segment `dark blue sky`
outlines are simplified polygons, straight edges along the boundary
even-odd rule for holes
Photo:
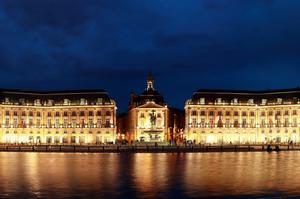
[[[155,80],[155,86],[165,97],[169,105],[182,108],[185,100],[191,96],[192,92],[200,88],[245,89],[267,89],[296,87],[300,85],[300,0],[148,0],[90,0],[63,0],[21,0],[17,1],[3,0],[0,3],[0,87],[7,88],[34,89],[43,90],[86,89],[105,88],[117,102],[122,112],[126,109],[130,91],[142,92],[145,87],[145,80],[148,72],[152,70]]]

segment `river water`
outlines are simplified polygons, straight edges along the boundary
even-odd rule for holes
[[[109,153],[105,154],[87,153],[44,153],[26,152],[22,153],[0,152],[0,198],[175,198],[224,197],[231,198],[284,197],[289,196],[300,197],[300,152],[286,151],[288,152],[257,152],[215,153],[148,153],[126,154]]]

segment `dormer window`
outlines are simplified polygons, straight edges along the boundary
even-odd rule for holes
[[[254,99],[249,99],[248,102],[250,104],[254,104]]]
[[[238,100],[239,99],[235,98],[232,100],[233,104],[238,104]]]
[[[64,101],[63,105],[70,105],[70,100],[68,99],[64,99]]]
[[[40,99],[35,99],[34,101],[34,105],[41,105]]]
[[[221,104],[222,102],[222,98],[217,98],[217,104]]]
[[[205,98],[200,98],[200,104],[203,105],[205,104]]]
[[[282,104],[282,98],[277,98],[277,102],[278,104]]]
[[[97,98],[97,104],[102,104],[103,102],[102,98]]]
[[[9,98],[7,97],[5,97],[5,103],[9,103]]]
[[[53,104],[53,100],[49,99],[47,102],[48,107],[49,106],[52,106]]]
[[[141,113],[140,117],[143,118],[144,118],[144,113]]]
[[[266,105],[267,101],[267,99],[262,99],[262,105]]]
[[[80,105],[87,105],[87,100],[83,98],[81,98],[80,101]]]

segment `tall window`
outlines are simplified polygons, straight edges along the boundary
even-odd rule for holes
[[[197,122],[196,118],[193,118],[192,121],[192,127],[196,127]]]
[[[97,118],[97,127],[100,128],[101,128],[102,124],[101,119],[99,118]]]
[[[203,117],[201,120],[201,127],[205,127],[205,119]]]
[[[40,128],[41,126],[41,119],[39,118],[37,119],[36,120],[36,124],[37,128]]]
[[[247,123],[246,119],[243,119],[242,122],[242,126],[243,128],[247,127]]]
[[[56,118],[55,121],[55,127],[57,128],[61,127],[60,126],[59,118]]]
[[[89,118],[89,127],[92,128],[93,128],[93,118]]]
[[[53,127],[52,126],[51,118],[48,118],[47,121],[47,127],[49,128]]]
[[[76,128],[76,124],[77,125],[76,119],[72,119],[72,128]]]
[[[63,121],[63,127],[66,128],[68,127],[68,119],[65,118]]]
[[[225,125],[228,129],[230,126],[230,120],[231,119],[227,118],[225,124]]]
[[[234,127],[237,128],[239,127],[239,123],[237,119],[235,120],[234,121]]]
[[[110,126],[110,120],[108,119],[106,119],[105,126],[107,128],[111,127]]]

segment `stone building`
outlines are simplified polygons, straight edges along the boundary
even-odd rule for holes
[[[220,144],[225,143],[277,143],[300,142],[300,88],[294,89],[259,91],[242,91],[220,90],[199,90],[193,94],[192,98],[186,101],[185,106],[185,134],[187,139],[200,143]]]
[[[183,118],[183,113],[178,109],[173,109],[168,106],[164,99],[162,95],[157,92],[154,87],[154,81],[152,75],[150,74],[147,79],[147,88],[139,95],[134,94],[136,93],[131,93],[129,105],[127,113],[121,114],[118,118],[118,130],[119,134],[124,136],[129,141],[152,142],[166,142],[170,140],[175,139],[177,132],[183,128],[182,121],[180,124],[180,119]]]
[[[115,141],[116,135],[116,102],[103,90],[92,90],[70,91],[46,92],[27,91],[15,90],[0,90],[0,97],[1,102],[0,107],[0,143],[7,143],[56,144],[91,144],[110,143]]]

